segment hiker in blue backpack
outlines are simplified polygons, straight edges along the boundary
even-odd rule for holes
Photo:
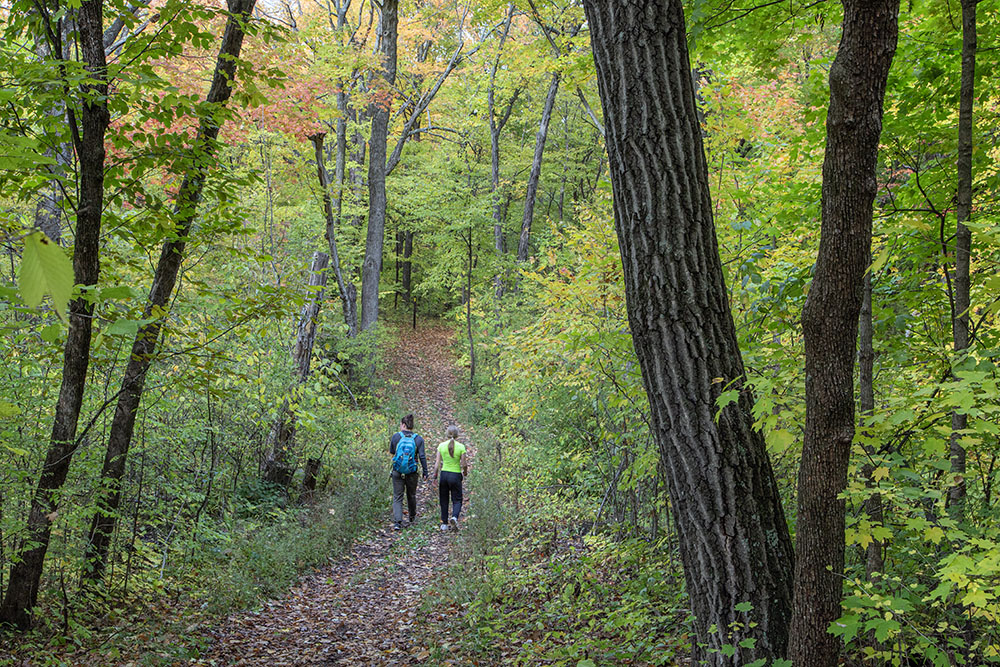
[[[399,530],[402,525],[402,514],[404,490],[406,495],[410,526],[415,522],[417,509],[416,492],[420,477],[418,472],[417,459],[422,467],[424,480],[428,479],[428,470],[426,461],[424,439],[413,431],[414,419],[412,413],[402,417],[399,431],[390,438],[389,452],[392,457],[392,469],[391,476],[393,487],[393,530]]]

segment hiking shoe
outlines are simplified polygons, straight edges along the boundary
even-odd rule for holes
[[[443,522],[440,526],[440,530],[443,531],[447,531],[448,529],[448,524],[444,524]]]
[[[458,518],[453,516],[449,518],[449,523],[451,527],[451,529],[456,531],[459,529]]]
[[[392,529],[396,531],[400,530],[401,528],[401,524],[399,523],[394,523]]]

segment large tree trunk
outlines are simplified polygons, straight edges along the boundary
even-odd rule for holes
[[[845,501],[837,496],[846,488],[851,447],[855,431],[854,368],[859,317],[863,298],[864,276],[870,261],[872,207],[877,188],[876,167],[886,81],[896,46],[899,0],[845,0],[842,40],[830,71],[831,96],[827,121],[827,143],[823,168],[821,237],[813,281],[802,313],[806,363],[806,419],[798,485],[797,555],[795,581],[795,608],[790,635],[789,656],[796,665],[831,667],[837,664],[841,641],[827,630],[840,615],[845,548],[844,539]]]
[[[954,352],[959,356],[970,346],[970,261],[972,232],[968,224],[971,218],[972,199],[973,116],[975,64],[977,45],[976,8],[978,0],[962,0],[962,30],[963,36],[958,135],[957,178],[957,224],[955,246],[954,309],[952,322]],[[961,443],[961,432],[967,428],[968,416],[954,411],[952,415],[952,431],[950,442],[951,472],[956,475],[956,482],[949,488],[947,501],[952,517],[963,519],[966,491],[966,452]]]
[[[316,251],[312,257],[308,282],[308,293],[300,315],[292,356],[294,371],[294,392],[305,382],[309,375],[312,353],[317,333],[319,312],[324,296],[324,290],[327,283],[327,270],[329,258],[327,254]],[[288,486],[295,469],[290,457],[296,424],[296,414],[290,409],[290,401],[285,398],[270,432],[268,440],[268,453],[264,466],[264,479],[284,487]]]
[[[348,336],[352,338],[357,335],[358,327],[354,290],[349,290],[343,276],[339,258],[336,236],[336,224],[339,219],[339,209],[335,216],[330,190],[330,185],[328,173],[326,169],[323,147],[324,133],[317,133],[309,137],[314,145],[319,183],[323,193],[324,211],[326,222],[326,236],[329,248],[329,258],[332,263],[342,303],[344,320],[348,327]],[[343,175],[342,162],[337,162],[341,179]],[[336,205],[340,207],[339,194]]]
[[[560,81],[560,73],[553,73],[543,109],[542,117],[536,137],[536,142],[532,164],[529,176],[524,207],[524,213],[517,251],[517,262],[527,261],[530,244],[530,235],[542,164],[543,154],[552,113]]]
[[[368,331],[376,325],[378,317],[378,295],[382,260],[387,202],[385,185],[387,140],[391,106],[391,98],[373,106],[371,136],[369,142],[369,212],[364,263],[362,267],[361,324],[362,331]],[[391,90],[396,78],[396,63],[398,16],[398,0],[383,0],[380,26],[385,85],[387,93]]]
[[[51,433],[49,448],[32,501],[26,529],[17,559],[11,569],[7,590],[0,608],[0,624],[11,624],[20,629],[28,629],[32,621],[31,614],[36,602],[52,525],[56,515],[58,491],[63,486],[78,443],[76,433],[84,394],[89,361],[94,306],[91,300],[82,296],[70,302],[68,335],[64,350],[62,380]],[[74,110],[69,113],[79,168],[79,193],[73,261],[75,283],[92,288],[97,285],[99,273],[99,247],[104,190],[105,135],[110,119],[106,100],[108,93],[105,53],[103,43],[103,0],[85,0],[77,11],[78,44],[91,81],[83,87],[83,97],[91,100],[82,104],[78,128]],[[62,54],[60,43],[50,44],[52,54]]]
[[[187,239],[194,221],[220,128],[213,115],[202,118],[192,149],[194,159],[179,188],[175,203],[173,234],[163,245],[143,317],[152,321],[139,329],[133,342],[110,431],[102,473],[102,489],[98,496],[85,556],[90,567],[85,577],[96,581],[103,576],[121,494],[121,484],[147,372],[154,358],[161,329],[183,258]],[[224,105],[231,95],[236,66],[244,37],[244,24],[249,20],[256,0],[228,0],[229,14],[207,101],[211,105]]]
[[[744,665],[756,659],[784,655],[791,612],[792,546],[762,434],[753,429],[751,392],[746,389],[717,416],[717,400],[725,387],[741,387],[744,375],[715,236],[705,156],[696,115],[681,0],[616,3],[585,0],[604,113],[616,225],[622,256],[630,325],[642,372],[675,520],[696,633],[692,647],[696,664]],[[720,652],[728,644],[738,647],[732,659]],[[737,611],[739,603],[751,603],[752,612]]]

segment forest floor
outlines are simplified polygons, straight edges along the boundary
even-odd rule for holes
[[[335,564],[306,576],[283,597],[266,603],[261,608],[234,614],[209,632],[213,641],[197,665],[401,665],[425,663],[435,650],[423,644],[434,634],[428,631],[428,623],[442,623],[441,619],[426,618],[420,604],[448,564],[454,533],[439,530],[437,488],[422,480],[418,489],[418,513],[415,524],[393,531],[388,498],[383,523],[366,539],[356,544],[350,554]],[[420,329],[400,328],[389,354],[388,380],[399,391],[402,408],[415,414],[416,430],[425,437],[429,468],[433,467],[433,451],[448,425],[454,423],[456,369],[452,346],[453,329],[439,324],[424,324]],[[470,509],[467,495],[463,515]]]

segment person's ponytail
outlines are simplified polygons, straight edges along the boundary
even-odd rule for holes
[[[446,434],[449,436],[448,451],[450,457],[454,457],[454,451],[455,439],[458,437],[459,433],[457,426],[452,425],[447,428]]]

